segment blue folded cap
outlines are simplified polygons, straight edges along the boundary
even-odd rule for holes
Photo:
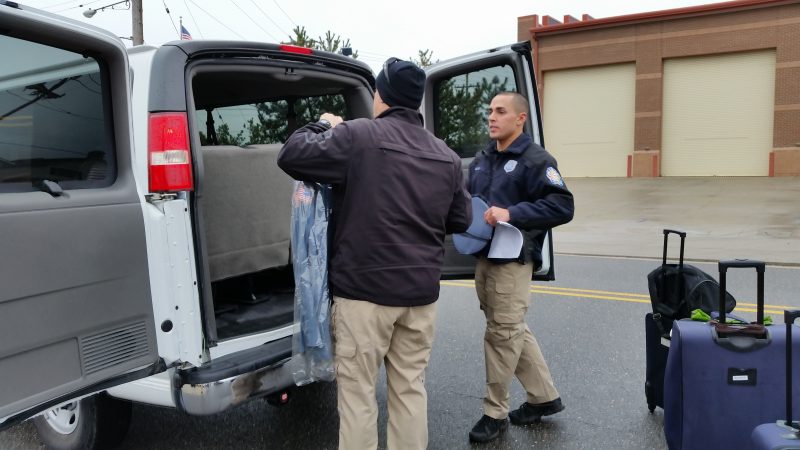
[[[455,248],[460,254],[471,255],[476,254],[485,248],[492,238],[493,227],[486,222],[484,218],[484,214],[489,206],[481,199],[477,197],[472,197],[472,221],[469,227],[465,233],[452,235]]]

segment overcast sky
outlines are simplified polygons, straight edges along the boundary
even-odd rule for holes
[[[517,41],[517,17],[534,14],[549,15],[560,20],[567,14],[580,18],[583,13],[599,18],[697,5],[710,2],[691,0],[640,0],[636,2],[616,0],[593,2],[573,0],[498,0],[482,1],[404,0],[389,2],[384,1],[344,0],[340,1],[296,0],[144,0],[144,39],[147,44],[158,45],[178,38],[179,17],[183,17],[183,25],[195,39],[241,39],[274,42],[286,41],[295,25],[304,26],[311,37],[322,36],[328,29],[349,40],[361,59],[378,71],[386,57],[393,56],[404,58],[416,57],[418,50],[431,49],[434,59],[441,60]],[[124,3],[99,11],[89,20],[81,14],[89,8],[99,9],[117,1],[113,0],[66,1],[60,0],[19,0],[24,4],[87,22],[111,31],[119,36],[129,37],[131,33],[131,14]]]

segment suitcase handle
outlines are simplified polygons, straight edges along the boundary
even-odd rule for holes
[[[754,268],[757,272],[757,324],[763,324],[764,314],[764,283],[765,263],[761,261],[742,259],[719,261],[718,265],[720,274],[719,278],[720,294],[719,323],[726,324],[725,310],[726,290],[726,276],[728,268]]]
[[[684,253],[684,248],[686,233],[680,231],[668,229],[663,229],[664,238],[663,253],[662,262],[662,266],[667,264],[667,256],[668,240],[669,234],[674,234],[679,235],[681,239],[680,246],[680,250],[679,267],[683,267]]]
[[[786,420],[785,425],[794,428],[791,417],[792,413],[792,347],[793,343],[792,339],[792,326],[796,319],[800,318],[800,310],[784,310],[784,320],[786,328],[786,413]]]
[[[765,263],[761,261],[744,259],[736,259],[730,260],[719,261],[718,265],[720,273],[727,272],[727,268],[755,268],[759,273],[763,273],[765,270]]]

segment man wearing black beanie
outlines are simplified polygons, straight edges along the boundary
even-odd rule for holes
[[[288,174],[298,180],[326,183],[333,185],[333,231],[330,252],[329,286],[334,300],[332,315],[340,423],[339,449],[376,449],[378,444],[376,386],[381,364],[386,365],[388,414],[387,447],[393,449],[426,449],[428,440],[427,423],[427,396],[424,385],[424,377],[432,346],[445,234],[466,232],[471,219],[470,195],[465,190],[459,156],[424,128],[419,109],[425,87],[425,72],[412,63],[390,57],[377,77],[373,105],[374,119],[359,119],[343,122],[341,117],[326,113],[317,122],[306,125],[291,135],[280,152],[278,164]]]

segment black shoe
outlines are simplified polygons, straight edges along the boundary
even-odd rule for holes
[[[540,421],[542,417],[552,415],[565,409],[560,397],[548,402],[537,404],[532,404],[527,402],[523,404],[516,410],[512,411],[509,415],[511,423],[518,425],[529,425]]]
[[[469,438],[471,442],[480,442],[482,443],[491,441],[499,437],[500,433],[506,430],[508,426],[508,419],[495,419],[484,414],[469,433]]]

